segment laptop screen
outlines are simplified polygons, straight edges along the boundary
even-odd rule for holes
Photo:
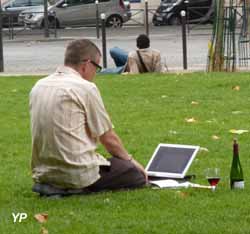
[[[194,158],[198,151],[199,147],[197,146],[186,145],[166,144],[159,144],[146,168],[146,172],[147,171],[149,176],[165,177],[176,178],[182,178],[184,177]]]

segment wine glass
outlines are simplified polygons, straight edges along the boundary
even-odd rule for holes
[[[207,168],[205,172],[206,176],[206,178],[211,186],[212,190],[215,191],[216,187],[220,180],[220,169],[218,168]]]

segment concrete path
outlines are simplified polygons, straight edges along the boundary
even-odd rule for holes
[[[47,74],[53,72],[57,66],[63,63],[63,59],[64,51],[68,41],[78,38],[89,38],[95,42],[102,49],[102,40],[96,38],[96,28],[81,28],[79,29],[70,29],[58,30],[56,39],[52,34],[49,39],[45,39],[42,31],[27,31],[17,33],[13,40],[9,40],[8,35],[5,33],[3,45],[4,53],[4,74]],[[182,46],[181,27],[176,27],[166,26],[164,27],[156,27],[150,28],[151,47],[160,50],[163,57],[170,71],[181,70],[183,65],[182,52]],[[200,70],[205,71],[206,69],[208,42],[211,36],[211,26],[200,28],[197,25],[197,29],[191,30],[187,37],[188,53],[188,70]],[[136,48],[135,41],[138,34],[146,32],[143,27],[125,27],[121,29],[107,29],[107,49],[108,49],[114,46],[118,46],[128,51]],[[108,67],[113,67],[114,65],[112,60],[108,55]]]

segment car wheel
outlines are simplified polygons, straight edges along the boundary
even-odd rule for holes
[[[108,27],[117,28],[121,28],[123,24],[123,21],[121,17],[117,15],[113,15],[109,17],[108,18],[106,22],[106,26]]]
[[[169,23],[171,25],[180,25],[181,24],[181,20],[180,17],[176,16],[174,16],[170,18]]]

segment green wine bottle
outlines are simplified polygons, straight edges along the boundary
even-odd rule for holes
[[[244,181],[243,172],[240,161],[239,156],[239,147],[236,139],[234,139],[233,146],[233,158],[231,167],[230,178],[230,183],[231,189],[243,189],[244,187]]]

